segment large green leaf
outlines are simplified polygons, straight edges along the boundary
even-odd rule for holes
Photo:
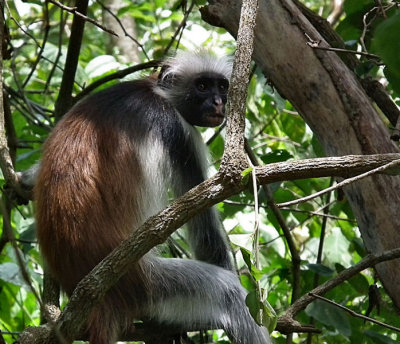
[[[381,23],[376,29],[374,34],[371,47],[372,51],[380,56],[386,65],[385,74],[392,83],[393,88],[400,94],[400,11],[397,11],[397,13]]]

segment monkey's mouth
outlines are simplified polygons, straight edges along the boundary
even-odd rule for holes
[[[222,124],[225,119],[225,117],[223,114],[217,113],[212,113],[207,116],[207,118],[211,126],[218,126]]]

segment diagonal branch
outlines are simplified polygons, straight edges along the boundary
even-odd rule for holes
[[[342,283],[347,280],[364,270],[368,268],[372,267],[382,262],[400,258],[400,248],[390,250],[386,251],[380,254],[369,254],[362,260],[358,263],[351,267],[340,272],[337,276],[326,282],[320,285],[299,299],[292,305],[288,309],[285,313],[284,317],[294,318],[300,311],[305,309],[307,305],[311,303],[315,298],[312,294],[318,295],[322,295],[326,293]]]
[[[372,322],[376,324],[387,328],[397,332],[400,332],[400,328],[393,326],[374,319],[370,317],[358,313],[349,308],[339,304],[331,300],[311,292],[308,295],[321,300],[341,309],[347,312],[351,315],[362,319],[366,321]]]
[[[299,328],[299,323],[294,319],[298,313],[306,308],[311,303],[315,300],[316,296],[323,295],[337,286],[366,269],[374,266],[385,261],[388,261],[400,258],[400,248],[389,250],[379,254],[370,254],[358,263],[340,272],[337,276],[315,288],[308,293],[297,300],[287,309],[284,315],[279,318],[277,328],[281,333],[292,333],[294,328]]]
[[[90,23],[98,27],[104,31],[118,37],[118,35],[113,31],[105,27],[93,19],[90,18],[85,15],[79,11],[78,7],[69,7],[64,5],[58,1],[54,0],[46,0],[49,2],[68,12],[73,14]]]

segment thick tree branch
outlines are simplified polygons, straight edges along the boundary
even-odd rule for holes
[[[253,51],[254,31],[256,20],[258,5],[258,0],[243,0],[242,5],[237,40],[237,47],[231,80],[231,85],[229,91],[227,109],[228,107],[225,149],[221,165],[221,171],[225,171],[228,177],[232,177],[239,174],[241,169],[247,167],[247,161],[244,152],[244,136],[245,122],[246,102],[250,71],[251,56]]]

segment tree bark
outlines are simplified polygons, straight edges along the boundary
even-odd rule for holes
[[[329,47],[327,42],[304,16],[291,0],[261,0],[257,20],[255,44],[253,58],[279,92],[293,104],[319,139],[327,155],[370,154],[399,152],[398,148],[390,139],[390,135],[385,125],[354,74],[334,52],[313,49],[307,44],[311,40],[323,47]],[[378,175],[357,182],[344,189],[357,219],[364,243],[368,252],[377,253],[400,246],[400,217],[398,216],[400,200],[400,176],[395,177]],[[201,10],[203,19],[212,24],[226,28],[232,35],[236,37],[240,7],[240,0],[210,1],[210,5]],[[389,262],[380,263],[376,268],[380,279],[397,308],[400,309],[400,259]]]
[[[119,17],[119,23],[115,16],[117,15],[119,10],[124,7],[124,2],[120,0],[105,0],[105,6],[111,13],[103,9],[103,21],[106,26],[118,34],[118,37],[111,35],[106,35],[107,43],[107,52],[112,55],[114,46],[118,47],[120,51],[119,57],[123,58],[123,62],[140,63],[140,53],[137,44],[132,39],[137,39],[137,35],[136,24],[134,18],[125,14]]]

